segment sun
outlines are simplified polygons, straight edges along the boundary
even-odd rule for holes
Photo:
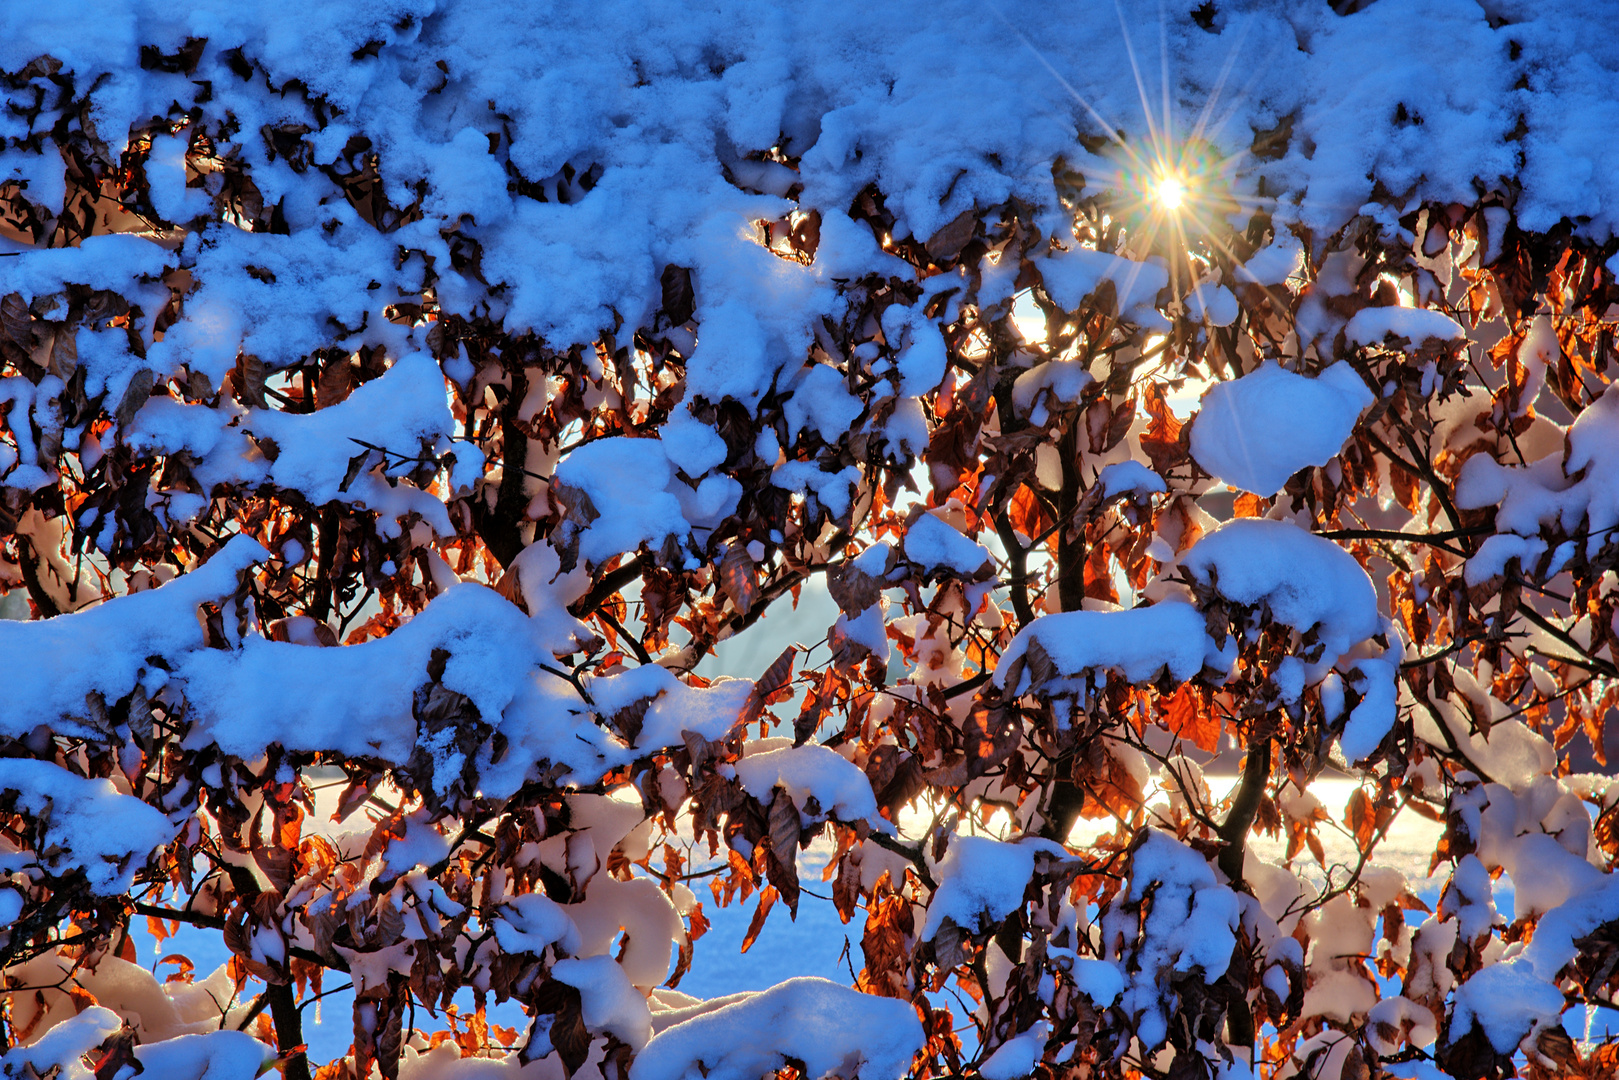
[[[1180,209],[1187,194],[1184,182],[1174,175],[1169,175],[1159,178],[1154,193],[1156,200],[1163,209],[1173,211]]]

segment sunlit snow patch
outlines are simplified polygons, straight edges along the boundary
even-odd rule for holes
[[[1334,364],[1312,379],[1289,371],[1269,361],[1252,373],[1209,388],[1190,434],[1190,451],[1201,467],[1232,486],[1264,496],[1274,495],[1302,467],[1327,464],[1339,452],[1362,411],[1375,399],[1351,366],[1344,362]]]

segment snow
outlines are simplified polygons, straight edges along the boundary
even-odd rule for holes
[[[98,1006],[91,1006],[78,1015],[51,1028],[31,1044],[13,1047],[0,1058],[0,1069],[11,1075],[26,1075],[25,1069],[33,1067],[37,1075],[50,1075],[52,1065],[60,1067],[55,1080],[95,1080],[95,1074],[81,1060],[88,1052],[119,1031],[123,1023],[115,1013]]]
[[[1296,238],[1286,233],[1278,233],[1270,245],[1257,250],[1247,261],[1236,268],[1235,275],[1238,281],[1266,286],[1280,285],[1301,269],[1303,254],[1302,247]]]
[[[156,243],[131,235],[101,235],[88,238],[77,246],[30,251],[26,257],[0,259],[0,294],[18,293],[27,301],[61,292],[66,284],[84,285],[97,289],[125,290],[144,279],[157,279],[174,262],[172,254]]]
[[[1444,342],[1465,340],[1465,329],[1452,318],[1442,312],[1417,308],[1393,307],[1370,307],[1361,310],[1351,317],[1345,328],[1346,339],[1356,344],[1366,346],[1382,344],[1387,337],[1404,338],[1412,349],[1434,339]]]
[[[1055,359],[1039,364],[1020,374],[1013,383],[1012,400],[1019,413],[1027,415],[1030,423],[1039,426],[1045,424],[1057,405],[1071,405],[1078,402],[1085,389],[1096,381],[1078,360]]]
[[[569,524],[564,527],[578,534],[580,560],[597,566],[613,556],[636,551],[643,543],[656,550],[668,539],[681,540],[691,531],[677,498],[668,489],[674,474],[660,440],[610,437],[577,448],[555,470],[555,481],[566,488],[552,491],[555,498],[569,508]]]
[[[1351,712],[1339,744],[1347,761],[1356,762],[1370,755],[1393,727],[1397,711],[1396,666],[1388,659],[1366,658],[1357,662],[1355,685],[1363,697]]]
[[[828,815],[840,821],[851,822],[865,820],[878,827],[887,823],[879,815],[870,782],[860,768],[831,749],[812,744],[748,754],[735,763],[736,773],[745,790],[767,806],[776,787],[782,787],[807,819],[814,820]],[[808,805],[812,798],[818,809],[812,812]]]
[[[1042,616],[1021,630],[1001,655],[994,674],[995,685],[1017,696],[1032,692],[1059,694],[1083,692],[1090,673],[1100,670],[1118,671],[1131,682],[1150,682],[1165,668],[1179,682],[1198,674],[1213,646],[1206,633],[1203,615],[1194,606],[1174,600],[1128,610],[1065,612]],[[1036,642],[1055,667],[1052,675],[1044,675],[1027,661],[1028,650]]]
[[[438,365],[425,353],[414,353],[397,360],[382,376],[358,387],[343,402],[307,415],[260,409],[243,412],[226,398],[218,407],[182,403],[167,397],[150,398],[137,414],[128,434],[129,444],[140,452],[170,454],[186,449],[199,460],[192,473],[208,492],[219,484],[273,485],[303,494],[314,506],[337,501],[380,512],[379,530],[387,537],[400,534],[399,518],[416,512],[441,536],[455,533],[442,502],[406,481],[390,481],[376,463],[345,484],[350,459],[376,446],[412,459],[448,437],[453,425]]]
[[[780,1068],[790,1056],[804,1063],[805,1080],[818,1080],[832,1074],[851,1080],[895,1080],[908,1072],[912,1056],[924,1046],[921,1023],[909,1002],[863,994],[821,978],[795,978],[663,1029],[647,1044],[631,1066],[629,1080],[750,1080]]]
[[[1157,309],[1157,296],[1169,284],[1169,271],[1159,261],[1138,262],[1116,255],[1079,248],[1055,254],[1038,264],[1047,295],[1064,309],[1075,310],[1106,282],[1114,289],[1115,306],[1105,313],[1116,312],[1123,319],[1145,330],[1168,331],[1172,325]]]
[[[1162,477],[1146,465],[1134,460],[1111,463],[1104,467],[1098,475],[1095,483],[1108,498],[1123,494],[1144,495],[1166,493],[1168,489]]]
[[[1324,650],[1319,659],[1307,665],[1307,680],[1317,682],[1343,655],[1384,629],[1373,584],[1354,556],[1331,541],[1313,535],[1292,524],[1268,519],[1233,519],[1202,538],[1185,554],[1181,564],[1191,579],[1229,602],[1247,607],[1266,605],[1275,620],[1302,633],[1315,629]]]
[[[183,1036],[135,1047],[135,1056],[147,1073],[171,1080],[224,1080],[228,1078],[256,1076],[274,1055],[273,1049],[245,1032],[225,1030]]]
[[[1035,856],[1039,851],[1065,858],[1067,852],[1050,842],[1035,840],[1011,843],[984,837],[958,834],[952,836],[945,854],[933,870],[938,886],[928,904],[926,920],[920,932],[920,941],[932,940],[947,919],[972,934],[994,925],[1023,904],[1025,890],[1035,870]]]
[[[551,968],[551,977],[580,990],[583,1020],[592,1032],[605,1032],[615,1036],[639,1052],[652,1036],[651,1013],[646,999],[631,982],[620,965],[609,956],[595,956],[590,958],[558,960]]]
[[[1211,326],[1222,327],[1232,324],[1238,317],[1239,307],[1235,297],[1225,286],[1204,284],[1199,285],[1185,297],[1185,304],[1190,317],[1198,321],[1207,321]]]
[[[1456,990],[1451,1020],[1452,1030],[1458,1034],[1466,1033],[1476,1022],[1481,1026],[1491,1045],[1498,1053],[1512,1054],[1522,1040],[1529,1038],[1538,1030],[1557,1026],[1564,1004],[1562,992],[1549,982],[1537,978],[1527,966],[1514,960],[1484,968]]]
[[[971,578],[992,561],[990,553],[984,546],[970,539],[936,515],[924,512],[916,517],[907,528],[902,544],[902,549],[906,558],[922,567],[925,576],[943,570]]]
[[[1124,991],[1124,977],[1117,965],[1105,961],[1087,958],[1075,958],[1070,963],[1070,973],[1077,989],[1088,997],[1096,1007],[1107,1007],[1117,1001]]]
[[[773,486],[804,495],[813,495],[834,518],[840,518],[848,514],[851,508],[852,492],[862,483],[862,474],[856,466],[847,466],[837,471],[827,472],[814,462],[788,461],[776,467],[770,480]]]
[[[141,306],[131,331],[79,329],[86,393],[118,399],[138,371],[218,386],[243,351],[277,371],[327,347],[381,346],[393,366],[339,405],[308,415],[155,398],[104,440],[110,454],[194,454],[202,494],[175,490],[153,500],[176,531],[197,518],[220,483],[376,511],[384,538],[399,538],[417,517],[442,538],[454,532],[443,498],[373,464],[344,484],[356,437],[410,455],[444,453],[454,428],[439,367],[422,350],[426,330],[383,317],[428,283],[445,317],[483,315],[562,354],[610,329],[622,343],[651,321],[663,266],[690,268],[698,310],[679,335],[688,385],[661,437],[587,440],[555,464],[550,490],[586,567],[644,547],[684,565],[745,494],[721,469],[727,441],[690,411],[706,403],[784,401],[787,434],[839,439],[863,422],[840,356],[807,358],[817,327],[846,317],[869,282],[891,282],[902,297],[881,316],[885,382],[900,399],[876,446],[923,448],[930,432],[921,400],[945,373],[941,334],[889,240],[926,239],[963,213],[1018,198],[1038,223],[1037,286],[1070,312],[1109,287],[1126,322],[1162,333],[1173,310],[1221,327],[1237,315],[1230,290],[1279,285],[1311,259],[1294,235],[1331,236],[1356,219],[1393,233],[1395,211],[1510,190],[1516,204],[1485,211],[1482,258],[1501,253],[1505,225],[1570,227],[1600,244],[1619,222],[1619,64],[1583,4],[1414,0],[1339,15],[1326,4],[1223,3],[1207,31],[1144,0],[1062,13],[1017,0],[997,19],[954,1],[825,6],[812,20],[736,0],[679,9],[612,0],[531,20],[500,4],[327,4],[292,17],[278,6],[91,2],[30,13],[0,36],[0,66],[11,72],[47,52],[65,64],[61,79],[12,79],[0,167],[38,205],[60,208],[66,186],[47,133],[65,113],[29,103],[72,86],[76,149],[115,169],[136,125],[167,115],[192,126],[157,132],[145,164],[152,211],[191,230],[111,237],[0,259],[0,292],[36,301],[75,286],[117,289]],[[103,738],[97,706],[138,690],[188,707],[190,743],[256,759],[268,741],[404,764],[426,750],[436,791],[475,775],[481,796],[500,800],[552,763],[566,783],[587,784],[690,733],[729,736],[752,688],[740,680],[695,690],[658,667],[573,684],[543,671],[586,633],[563,609],[580,584],[542,543],[513,568],[520,607],[432,562],[442,595],[384,639],[335,649],[268,639],[238,587],[266,550],[242,536],[160,588],[40,623],[0,625],[8,676],[0,734]],[[1177,297],[1158,258],[1076,249],[1050,176],[1059,153],[1097,191],[1120,184],[1116,163],[1075,143],[1099,124],[1138,128],[1137,82],[1120,28],[1160,27],[1167,123],[1182,130],[1215,98],[1227,120],[1203,133],[1229,161],[1286,116],[1293,139],[1231,176],[1235,206],[1264,195],[1275,238],[1221,283]],[[1541,737],[1498,714],[1488,737],[1411,709],[1423,738],[1452,734],[1491,780],[1466,807],[1483,854],[1457,871],[1458,926],[1493,922],[1487,872],[1515,868],[1516,912],[1544,914],[1528,949],[1481,972],[1458,996],[1457,1027],[1478,1015],[1498,1047],[1556,1018],[1552,982],[1573,939],[1613,915]],[[1274,679],[1288,701],[1321,679],[1348,758],[1373,751],[1394,720],[1396,656],[1365,656],[1381,625],[1369,579],[1337,547],[1280,522],[1242,521],[1206,536],[1181,564],[1200,588],[1322,637],[1320,660],[1282,659]],[[634,1068],[649,1080],[713,1071],[748,1080],[791,1056],[845,1077],[901,1074],[921,1036],[909,1006],[795,981],[669,1025]],[[637,987],[662,979],[680,923],[662,892],[599,872],[624,834],[617,809],[580,801],[579,904],[512,897],[493,922],[496,939],[567,952],[592,1026],[644,1042],[652,1022]],[[1588,532],[1593,557],[1619,522],[1619,397],[1611,390],[1526,467],[1476,455],[1463,467],[1456,500],[1465,509],[1496,507],[1496,528],[1465,569],[1470,586],[1575,550],[1546,531]],[[1191,431],[1193,457],[1220,481],[1268,495],[1304,466],[1329,466],[1371,396],[1345,362],[1309,379],[1271,363],[1210,391]],[[1107,670],[1134,681],[1193,677],[1213,656],[1199,608],[1169,599],[1150,607],[1048,614],[1017,635],[994,677],[1008,693],[1081,693]],[[50,801],[48,870],[85,869],[95,889],[116,892],[176,822],[49,762],[6,761],[0,775],[31,814]],[[1155,833],[1133,856],[1129,898],[1158,888],[1124,1007],[1159,1018],[1165,970],[1220,967],[1229,899],[1198,855]],[[808,746],[750,754],[736,769],[749,791],[785,786],[802,809],[871,818],[869,782],[833,751]],[[959,836],[938,868],[945,881],[929,908],[975,920],[1021,902],[1023,846],[978,851]],[[186,149],[201,130],[244,166],[285,231],[251,231],[214,210],[217,187],[186,187]],[[3,387],[16,445],[0,448],[6,487],[26,492],[55,482],[28,429],[65,391],[54,378]],[[420,728],[410,701],[438,649],[449,654],[442,682],[508,743],[505,757]],[[421,215],[385,232],[364,221],[330,183],[351,138],[363,135],[381,163],[380,193]],[[849,461],[782,460],[771,436],[772,483],[844,518],[866,479]],[[247,1036],[226,1032],[140,1047],[149,1072],[256,1070]],[[1042,361],[1012,385],[1013,404],[1039,426],[1095,385],[1075,359]],[[1456,341],[1461,327],[1433,310],[1361,309],[1343,328],[1351,343]],[[7,1059],[88,1075],[78,1056],[117,1028],[116,1014],[93,1007]],[[913,522],[904,553],[927,571],[978,572],[990,552],[931,514]],[[757,242],[756,224],[797,210],[821,213],[821,246],[808,264],[779,258]],[[1516,359],[1529,375],[1525,409],[1559,351],[1548,319],[1536,319]],[[1113,461],[1095,480],[1106,496],[1162,493],[1167,485],[1137,461]],[[385,861],[419,866],[445,850],[442,832],[414,820]],[[1015,1034],[984,1067],[988,1080],[1030,1069],[1044,1035]],[[195,74],[143,67],[142,45],[168,52],[190,37],[206,41]],[[874,183],[898,218],[880,238],[845,210]],[[566,202],[519,194],[567,166],[599,178]],[[975,287],[987,309],[1018,288],[1016,259],[1002,258]],[[1023,57],[1014,27],[1037,27],[1039,63],[961,64],[963,50]],[[844,638],[883,646],[881,603],[838,623]],[[978,857],[1009,871],[980,897],[951,866]],[[1119,996],[1113,962],[1078,960],[1098,1003]],[[461,445],[448,487],[462,492],[483,478],[483,455]],[[308,161],[275,154],[267,130],[304,126]],[[170,268],[195,281],[157,341]],[[222,606],[227,648],[209,649],[197,614],[205,601]],[[1220,98],[1226,64],[1246,47],[1243,92]],[[1343,267],[1331,267],[1306,302],[1325,312]],[[1315,1003],[1353,1014],[1350,990],[1325,987]],[[449,1076],[452,1068],[422,1056],[402,1075]],[[476,374],[464,352],[443,365],[459,384]],[[238,45],[257,70],[240,79],[225,54]],[[621,735],[614,720],[644,705],[638,734]],[[751,159],[779,144],[797,166]],[[632,924],[622,966],[605,954]]]
[[[1515,534],[1525,540],[1500,540],[1493,548],[1487,541],[1468,566],[1469,582],[1482,581],[1503,571],[1506,561],[1515,556],[1523,560],[1523,570],[1530,571],[1527,557],[1545,552],[1540,536],[1542,528],[1560,529],[1569,533],[1588,529],[1586,557],[1594,557],[1607,541],[1609,531],[1619,525],[1619,474],[1608,465],[1619,455],[1619,393],[1611,383],[1600,397],[1579,414],[1567,431],[1565,446],[1525,465],[1503,465],[1484,452],[1468,458],[1457,478],[1455,504],[1464,510],[1496,506],[1495,525],[1502,535]]]
[[[1275,495],[1301,467],[1325,465],[1338,455],[1363,410],[1375,399],[1348,362],[1334,363],[1312,379],[1294,373],[1269,360],[1254,371],[1235,380],[1216,383],[1205,393],[1199,412],[1191,426],[1190,450],[1197,463],[1217,479],[1263,496]]]
[[[37,850],[43,868],[58,878],[76,870],[83,873],[93,893],[113,897],[131,889],[136,871],[143,869],[148,855],[173,839],[177,828],[156,809],[130,795],[120,793],[109,780],[82,778],[52,763],[23,758],[0,759],[0,793],[13,794],[15,810],[43,824]]]
[[[85,716],[86,694],[97,693],[107,702],[115,702],[141,683],[151,695],[163,685],[166,675],[146,662],[148,656],[174,657],[206,647],[204,632],[196,613],[208,600],[227,606],[238,585],[238,574],[268,556],[264,548],[249,537],[234,538],[209,560],[158,589],[128,595],[95,607],[41,622],[0,621],[0,654],[8,658],[7,693],[0,697],[0,734],[20,740],[42,722],[60,733],[89,736],[97,733]]]
[[[985,1080],[1019,1080],[1032,1074],[1036,1063],[1041,1057],[1049,1031],[1049,1024],[1038,1020],[1032,1028],[1002,1043],[980,1066],[978,1071]]]
[[[554,944],[567,954],[577,954],[581,949],[577,928],[563,907],[542,894],[531,893],[508,897],[499,915],[490,922],[502,949],[509,953],[528,953],[538,956]]]
[[[1175,1004],[1166,984],[1171,972],[1201,971],[1205,982],[1212,985],[1225,974],[1235,947],[1239,905],[1236,892],[1217,883],[1212,869],[1197,852],[1159,831],[1150,828],[1131,856],[1129,890],[1102,916],[1102,940],[1115,958],[1140,934],[1140,940],[1127,967],[1128,981],[1119,1006],[1134,1020],[1138,1039],[1146,1048],[1158,1048],[1168,1035],[1169,1009]],[[1141,923],[1128,905],[1139,905],[1152,890],[1149,910]]]

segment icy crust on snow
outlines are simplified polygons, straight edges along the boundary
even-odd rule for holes
[[[932,870],[938,885],[928,905],[927,916],[919,938],[924,942],[934,938],[946,918],[971,933],[996,924],[1024,903],[1024,892],[1035,871],[1035,857],[1039,852],[1061,859],[1069,855],[1065,849],[1053,842],[1030,838],[1013,843],[974,836],[952,835],[944,858]]]
[[[806,1080],[835,1075],[850,1080],[895,1080],[908,1072],[913,1056],[925,1045],[921,1023],[909,1002],[863,994],[823,978],[793,978],[756,994],[737,995],[730,1003],[664,1028],[648,1042],[630,1067],[629,1080],[755,1080],[782,1067],[790,1057],[803,1063]]]
[[[1318,659],[1306,665],[1306,680],[1317,681],[1344,655],[1384,629],[1373,584],[1354,556],[1337,545],[1287,522],[1253,518],[1230,520],[1199,540],[1185,555],[1181,565],[1192,580],[1228,601],[1246,607],[1267,606],[1273,618],[1303,634],[1314,630],[1324,650]]]
[[[184,403],[168,397],[153,397],[137,412],[126,439],[137,452],[168,454],[186,450],[199,460],[191,473],[208,493],[221,484],[269,485],[298,492],[316,506],[338,500],[379,512],[379,529],[385,537],[399,535],[398,519],[414,511],[440,535],[454,535],[443,501],[402,480],[389,481],[375,453],[361,472],[344,484],[350,460],[375,446],[410,459],[432,451],[452,433],[453,423],[439,366],[424,352],[402,356],[380,377],[363,384],[338,404],[304,415],[257,408],[243,411],[225,396],[218,407]]]
[[[1360,377],[1346,361],[1333,364],[1313,378],[1298,375],[1269,360],[1258,369],[1235,380],[1215,384],[1205,394],[1191,428],[1190,451],[1199,465],[1219,480],[1266,497],[1276,494],[1301,467],[1324,465],[1336,457],[1353,430],[1360,413],[1375,400]]]
[[[1033,691],[1050,695],[1084,693],[1093,672],[1116,671],[1132,682],[1150,682],[1165,668],[1176,681],[1184,681],[1197,675],[1214,646],[1206,633],[1204,615],[1189,603],[1171,600],[1129,610],[1064,612],[1042,616],[1023,628],[1003,652],[993,676],[995,686],[1016,697]],[[1048,673],[1027,657],[1031,646],[1037,644],[1055,670]]]
[[[1129,950],[1128,981],[1119,1005],[1134,1019],[1137,1036],[1144,1047],[1155,1048],[1165,1042],[1174,996],[1168,985],[1172,974],[1200,970],[1206,983],[1212,984],[1225,974],[1235,949],[1240,907],[1238,893],[1217,882],[1213,871],[1201,855],[1166,834],[1150,828],[1131,857],[1129,890],[1102,917],[1102,939],[1109,958],[1123,963]],[[1144,919],[1140,917],[1139,907],[1151,889],[1153,894]]]
[[[1470,586],[1505,573],[1509,562],[1517,558],[1521,570],[1528,575],[1548,547],[1541,530],[1589,533],[1585,539],[1586,557],[1594,557],[1611,539],[1613,530],[1619,526],[1619,472],[1611,465],[1619,456],[1619,384],[1612,384],[1569,425],[1564,447],[1524,466],[1501,464],[1484,452],[1467,459],[1457,479],[1455,502],[1460,509],[1496,508],[1495,521],[1498,534],[1487,539],[1464,570]],[[1574,553],[1571,547],[1559,557],[1564,561]]]
[[[133,796],[120,793],[109,780],[82,778],[51,762],[28,759],[0,759],[0,798],[12,802],[13,810],[45,824],[38,848],[42,869],[59,878],[75,870],[82,871],[93,893],[111,897],[131,889],[134,875],[154,849],[171,842],[177,829],[162,813]],[[14,854],[0,851],[0,864],[10,869],[25,869]]]

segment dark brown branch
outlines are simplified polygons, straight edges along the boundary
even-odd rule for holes
[[[270,984],[264,992],[268,998],[277,1041],[278,1056],[282,1059],[284,1080],[311,1080],[311,1073],[302,1031],[302,1020],[291,983]]]
[[[606,574],[579,600],[569,607],[570,613],[582,619],[595,612],[605,600],[635,580],[647,566],[647,557],[643,554],[637,554]]]
[[[1217,864],[1231,882],[1236,883],[1243,879],[1247,835],[1254,821],[1269,778],[1271,765],[1271,723],[1267,717],[1257,720],[1253,736],[1249,743],[1243,772],[1238,789],[1226,817],[1219,830],[1219,836],[1224,843]]]

